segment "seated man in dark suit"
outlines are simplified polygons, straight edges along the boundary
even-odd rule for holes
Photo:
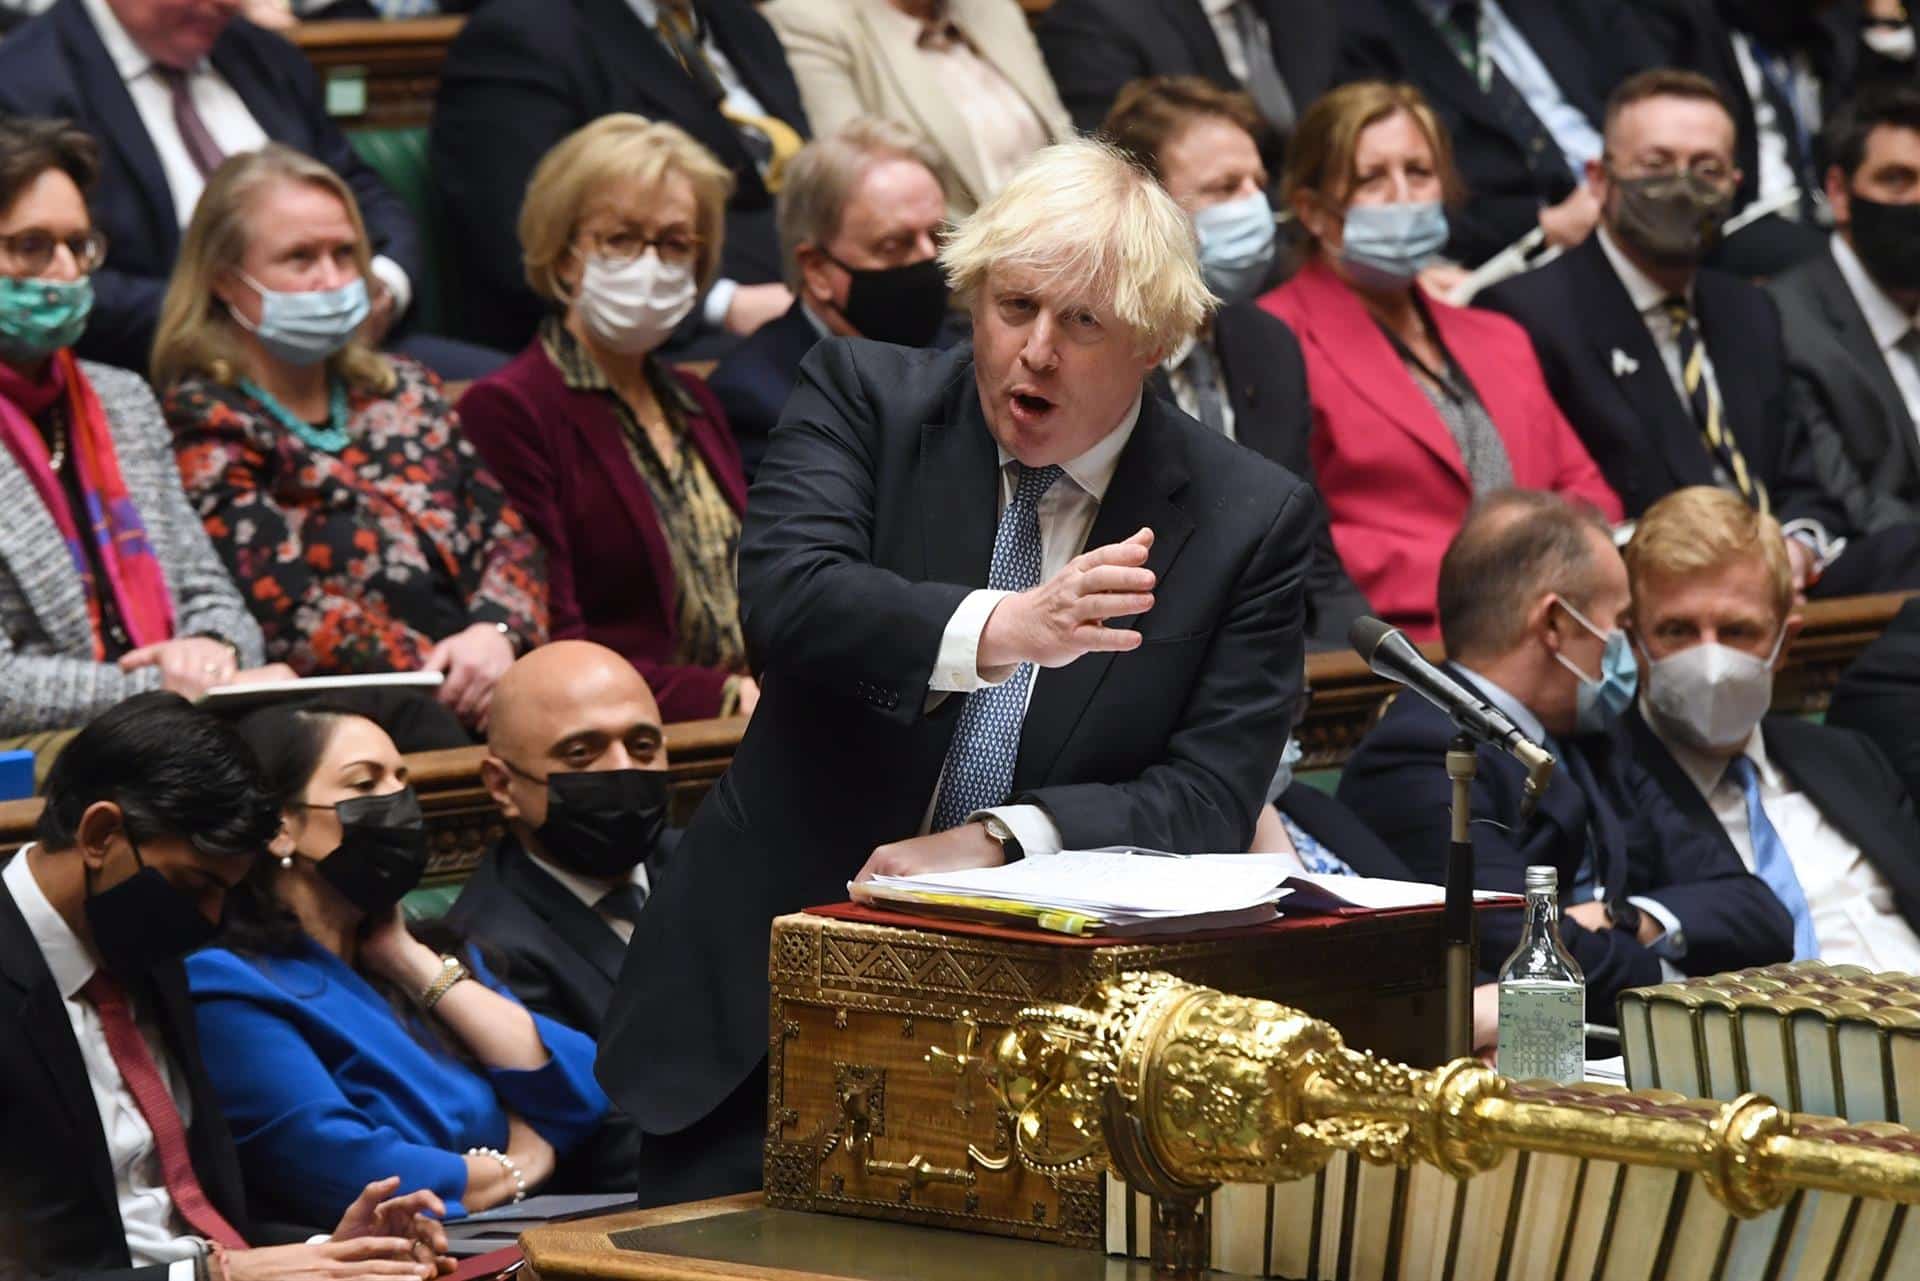
[[[1597,209],[1580,176],[1601,151],[1601,108],[1612,85],[1657,61],[1654,47],[1617,0],[1505,0],[1353,0],[1342,8],[1339,80],[1378,79],[1411,82],[1429,99],[1453,142],[1453,160],[1473,197],[1450,211],[1450,256],[1475,266],[1538,227],[1553,246],[1570,247],[1583,242],[1594,225]]]
[[[478,865],[447,917],[503,960],[502,975],[526,1008],[598,1038],[633,927],[678,833],[667,831],[667,759],[660,714],[647,683],[623,656],[590,641],[558,641],[522,656],[502,678],[491,703],[483,781],[502,814],[508,832]],[[631,1180],[638,1160],[639,1131],[617,1108],[610,1113],[597,1140],[556,1170],[554,1192],[620,1187]]]
[[[109,263],[92,275],[97,302],[77,350],[82,356],[144,372],[161,305],[187,223],[209,175],[225,156],[279,141],[321,160],[348,182],[360,206],[374,250],[372,331],[383,344],[409,308],[422,263],[418,230],[401,200],[356,154],[325,110],[321,86],[305,55],[282,38],[235,16],[237,6],[217,5],[188,16],[161,0],[62,0],[9,37],[0,48],[0,110],[31,116],[70,118],[100,139],[104,169],[92,203],[96,225],[109,236]],[[401,346],[449,379],[485,373],[499,358],[447,340],[416,338]]]
[[[1307,484],[1199,424],[1145,387],[1150,372],[1210,306],[1187,217],[1155,182],[1110,147],[1081,140],[1041,150],[945,243],[940,261],[973,314],[973,345],[942,353],[828,338],[808,357],[762,469],[741,537],[740,580],[747,645],[762,666],[762,696],[731,767],[704,803],[634,936],[602,1041],[599,1077],[643,1128],[642,1197],[675,1201],[758,1185],[765,1137],[768,930],[772,917],[843,897],[852,877],[986,865],[1123,842],[1176,851],[1245,849],[1279,754],[1302,673],[1302,583],[1318,506]]]
[[[1265,195],[1269,177],[1254,141],[1259,122],[1254,102],[1244,94],[1223,90],[1198,77],[1160,77],[1129,84],[1100,131],[1154,175],[1195,222],[1203,276],[1221,306],[1165,359],[1153,379],[1155,389],[1170,394],[1185,412],[1300,476],[1311,478],[1308,444],[1312,417],[1302,345],[1288,325],[1252,301],[1272,281],[1277,249],[1274,217]],[[1317,530],[1307,586],[1308,644],[1310,650],[1346,650],[1349,625],[1370,607],[1338,558],[1328,523]]]
[[[804,147],[789,166],[777,206],[785,276],[797,299],[783,315],[760,328],[721,360],[707,384],[723,405],[750,479],[767,449],[767,439],[796,383],[802,359],[822,336],[861,337],[918,348],[935,344],[947,315],[948,288],[935,258],[937,236],[946,219],[946,201],[933,156],[913,132],[889,121],[863,117]]]
[[[517,222],[529,180],[541,158],[564,138],[607,113],[626,112],[678,125],[715,155],[736,177],[725,226],[721,275],[679,335],[682,352],[715,351],[712,339],[721,334],[746,335],[785,312],[794,299],[782,283],[772,201],[808,131],[800,95],[777,37],[749,0],[490,0],[473,14],[451,46],[441,72],[431,129],[430,157],[446,215],[467,337],[507,351],[525,347],[546,309],[523,278]]]
[[[1697,73],[1665,70],[1636,75],[1613,93],[1606,115],[1606,154],[1589,166],[1588,178],[1602,209],[1600,229],[1590,241],[1550,264],[1486,290],[1477,301],[1516,318],[1529,333],[1555,398],[1632,518],[1670,491],[1692,484],[1720,484],[1783,520],[1799,581],[1814,595],[1844,595],[1894,588],[1915,580],[1918,544],[1910,527],[1865,536],[1850,526],[1840,504],[1821,483],[1803,420],[1790,403],[1779,315],[1771,299],[1755,285],[1699,264],[1716,238],[1738,183],[1733,122],[1719,89]]]
[[[235,1146],[207,1075],[181,959],[215,935],[225,896],[246,874],[280,825],[252,753],[228,726],[174,694],[154,692],[129,699],[99,716],[68,745],[49,772],[35,838],[0,869],[0,1007],[8,1012],[7,1036],[0,1037],[0,1275],[72,1276],[139,1281],[322,1281],[435,1276],[446,1238],[434,1217],[445,1210],[431,1190],[391,1199],[397,1178],[368,1185],[326,1242],[252,1248]],[[245,1046],[208,1046],[207,1053],[246,1054]]]
[[[1831,157],[1825,189],[1836,229],[1817,254],[1768,286],[1781,310],[1793,395],[1806,403],[1810,449],[1854,527],[1869,531],[1920,521],[1920,325],[1920,85],[1868,87],[1829,121],[1824,151]]]
[[[1277,144],[1287,137],[1300,114],[1334,83],[1338,33],[1337,7],[1333,0],[1105,0],[1055,0],[1037,20],[1035,33],[1061,98],[1080,129],[1097,130],[1129,82],[1151,76],[1199,76],[1222,90],[1246,91],[1257,105],[1262,139]],[[1276,144],[1266,160],[1276,168],[1281,158]]]
[[[1626,572],[1604,522],[1547,493],[1509,489],[1483,502],[1453,541],[1441,565],[1438,610],[1451,673],[1554,754],[1559,763],[1534,815],[1521,818],[1524,768],[1503,752],[1480,748],[1472,799],[1476,886],[1520,894],[1528,865],[1554,865],[1559,872],[1563,938],[1587,977],[1589,1018],[1609,1022],[1620,989],[1661,982],[1672,969],[1695,975],[1789,959],[1793,922],[1765,884],[1747,872],[1722,831],[1689,821],[1636,759],[1618,719],[1633,698],[1636,670],[1621,624],[1630,606]],[[1447,716],[1416,695],[1398,697],[1346,765],[1338,793],[1423,880],[1442,881],[1448,852],[1450,784],[1443,759],[1455,731]],[[1480,955],[1484,970],[1496,968],[1518,941],[1519,912],[1482,915]]]
[[[1775,673],[1800,622],[1787,555],[1776,523],[1722,490],[1694,486],[1664,498],[1643,516],[1624,554],[1633,593],[1632,622],[1646,672],[1638,706],[1627,718],[1636,758],[1695,825],[1722,828],[1747,867],[1768,884],[1795,920],[1795,958],[1920,974],[1920,829],[1908,791],[1882,752],[1864,735],[1793,716],[1767,714]]]
[[[1920,597],[1905,603],[1882,635],[1870,644],[1848,667],[1835,687],[1825,724],[1857,731],[1872,739],[1891,762],[1912,796],[1920,800],[1920,736],[1913,728],[1920,723]]]

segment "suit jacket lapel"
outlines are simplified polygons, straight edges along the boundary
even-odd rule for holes
[[[1269,356],[1254,339],[1256,335],[1242,329],[1233,309],[1223,308],[1215,313],[1213,324],[1223,389],[1234,411],[1234,434],[1238,442],[1273,460],[1280,457],[1279,442],[1276,438],[1280,416],[1275,407],[1263,406],[1259,399],[1261,380],[1258,373],[1269,360]],[[1155,377],[1165,379],[1157,370]],[[1162,392],[1171,400],[1170,392]],[[1303,449],[1301,463],[1305,462]]]
[[[1213,28],[1199,0],[1156,0],[1167,22],[1178,34],[1194,61],[1196,73],[1219,84],[1232,84],[1233,80]]]
[[[1155,537],[1147,565],[1162,583],[1194,528],[1192,518],[1172,500],[1186,485],[1188,470],[1175,423],[1178,410],[1150,394],[1144,400],[1134,434],[1124,450],[1084,545],[1089,549],[1124,540],[1144,525],[1153,529]],[[1061,668],[1038,670],[1023,726],[1014,784],[1015,793],[1046,781],[1054,763],[1114,660],[1113,652],[1089,653]],[[1114,626],[1131,627],[1136,620],[1132,617],[1112,619]]]
[[[617,980],[626,947],[601,916],[552,877],[531,862],[516,841],[509,837],[502,848],[501,864],[504,878],[552,930],[610,982]]]
[[[1611,381],[1646,444],[1666,460],[1673,488],[1711,481],[1710,464],[1690,409],[1681,401],[1651,333],[1595,235],[1573,252],[1574,262],[1587,280],[1574,292],[1593,308],[1588,332],[1598,371]],[[1615,373],[1614,352],[1621,352],[1637,366],[1631,372]]]
[[[1820,813],[1852,842],[1889,883],[1909,924],[1920,922],[1920,864],[1913,861],[1919,852],[1904,848],[1903,838],[1878,820],[1885,806],[1859,789],[1852,775],[1832,758],[1821,752],[1817,738],[1796,733],[1797,727],[1771,715],[1762,722],[1763,740],[1769,757],[1791,781],[1813,801]],[[1907,857],[1885,858],[1889,852]]]
[[[998,521],[1000,487],[998,451],[986,423],[969,361],[950,392],[945,421],[923,425],[916,482],[922,525],[922,580],[982,588],[987,584]]]
[[[117,1195],[107,1152],[106,1138],[91,1091],[88,1072],[60,994],[10,891],[0,884],[0,1013],[31,1045],[34,1058],[46,1069],[46,1085],[67,1112],[75,1140],[83,1145],[89,1178],[103,1209],[118,1221]]]
[[[939,81],[921,70],[922,60],[911,28],[898,20],[898,15],[875,14],[875,7],[892,9],[887,0],[868,0],[854,15],[880,54],[881,72],[890,78],[926,137],[970,140],[971,128]],[[983,203],[990,193],[975,147],[964,145],[950,149],[945,156],[976,203]]]
[[[1840,344],[1852,355],[1890,417],[1899,452],[1908,461],[1905,470],[1909,477],[1920,479],[1920,440],[1916,439],[1915,426],[1899,388],[1865,316],[1830,251],[1817,256],[1808,282]]]
[[[75,2],[55,6],[48,18],[59,25],[63,40],[77,62],[76,80],[89,100],[88,108],[99,116],[101,141],[119,152],[133,175],[134,198],[146,206],[149,224],[166,259],[172,259],[178,251],[180,229],[171,191],[157,152],[122,77],[82,4]]]
[[[616,92],[635,92],[650,102],[655,109],[645,113],[678,124],[711,150],[744,183],[759,184],[757,169],[737,134],[652,30],[645,26],[627,0],[576,0],[581,18],[591,31],[595,46],[602,51],[602,66],[618,69]]]

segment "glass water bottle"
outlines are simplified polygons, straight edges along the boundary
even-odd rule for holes
[[[1503,1075],[1516,1079],[1543,1079],[1561,1083],[1576,1083],[1584,1078],[1584,974],[1563,945],[1557,901],[1557,869],[1551,866],[1529,866],[1526,870],[1526,923],[1520,942],[1499,973],[1497,1069]]]

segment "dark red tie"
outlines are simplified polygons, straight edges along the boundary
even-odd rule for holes
[[[167,1084],[136,1025],[125,991],[116,980],[103,970],[95,973],[81,990],[98,1012],[110,1053],[151,1130],[160,1159],[166,1188],[179,1214],[195,1233],[231,1249],[247,1249],[245,1241],[208,1199],[194,1171],[186,1131]]]
[[[225,160],[225,153],[216,140],[192,101],[189,73],[155,63],[153,70],[169,90],[175,122],[190,158],[204,180]]]

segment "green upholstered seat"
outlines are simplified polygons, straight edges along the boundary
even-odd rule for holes
[[[352,132],[348,139],[358,154],[404,202],[419,228],[424,261],[420,276],[413,281],[415,329],[423,333],[444,334],[447,309],[444,288],[442,226],[427,148],[428,133],[424,127],[388,129],[365,129]]]

